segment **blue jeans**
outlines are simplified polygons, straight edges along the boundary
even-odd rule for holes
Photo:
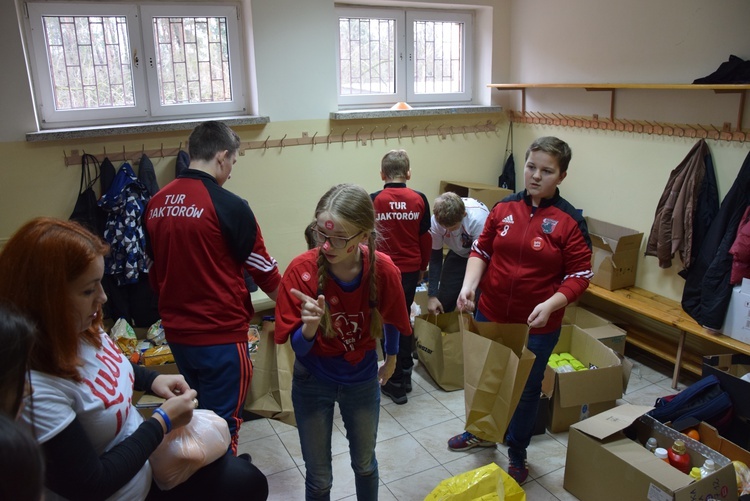
[[[557,328],[556,330],[543,334],[528,335],[527,347],[536,357],[518,405],[513,415],[506,434],[506,443],[513,459],[525,458],[525,451],[529,445],[532,437],[539,405],[542,383],[549,358],[559,338],[561,329]],[[475,316],[477,321],[490,321],[478,309]]]
[[[329,500],[333,480],[332,467],[331,440],[335,402],[338,402],[349,443],[351,464],[355,477],[356,492],[358,501],[377,500],[379,479],[378,466],[375,454],[375,449],[380,406],[380,386],[376,378],[359,384],[342,385],[317,378],[296,360],[294,368],[292,399],[306,472],[306,500]]]

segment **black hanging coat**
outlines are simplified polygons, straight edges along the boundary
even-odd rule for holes
[[[723,324],[732,290],[730,279],[732,264],[732,255],[728,252],[735,239],[738,226],[746,207],[750,202],[750,153],[741,166],[738,176],[722,202],[721,206],[709,229],[696,257],[685,275],[686,280],[682,300],[682,308],[700,324],[710,329],[719,330]]]

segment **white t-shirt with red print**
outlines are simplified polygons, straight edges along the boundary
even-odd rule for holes
[[[32,370],[30,374],[33,391],[33,423],[38,441],[43,444],[64,430],[77,417],[97,453],[101,455],[133,433],[144,420],[132,404],[134,375],[131,364],[105,332],[100,331],[102,348],[98,349],[86,343],[81,343],[78,353],[83,364],[78,368],[84,382],[79,383]],[[109,499],[144,500],[150,488],[152,475],[150,464],[148,460],[134,477]],[[30,410],[27,405],[21,418],[27,423],[32,423]]]

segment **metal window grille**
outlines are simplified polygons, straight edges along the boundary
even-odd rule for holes
[[[340,95],[375,94],[392,94],[396,93],[395,44],[395,21],[391,19],[359,18],[340,18]]]
[[[463,63],[463,24],[454,22],[426,21],[414,21],[414,92],[419,94],[440,93],[454,93],[463,91],[462,67]]]
[[[44,16],[43,19],[55,106],[56,110],[88,109],[114,107],[132,107],[135,103],[129,43],[127,32],[127,19],[123,16]]]
[[[154,37],[156,44],[157,71],[161,105],[232,101],[232,95],[227,34],[227,20],[223,17],[155,17],[153,21]]]

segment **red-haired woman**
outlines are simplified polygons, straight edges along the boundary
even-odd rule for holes
[[[0,256],[0,299],[10,302],[37,324],[38,338],[31,351],[29,364],[32,391],[21,417],[32,429],[43,450],[46,462],[46,499],[54,499],[59,496],[71,499],[162,499],[215,496],[225,499],[267,499],[267,482],[263,474],[249,462],[227,455],[195,473],[189,480],[169,491],[162,492],[153,484],[149,457],[170,430],[187,424],[192,417],[197,395],[179,375],[161,375],[130,363],[102,329],[102,306],[107,299],[101,284],[108,245],[77,223],[49,218],[36,218],[23,225],[5,245]],[[132,404],[133,389],[152,392],[168,400],[145,422]]]

